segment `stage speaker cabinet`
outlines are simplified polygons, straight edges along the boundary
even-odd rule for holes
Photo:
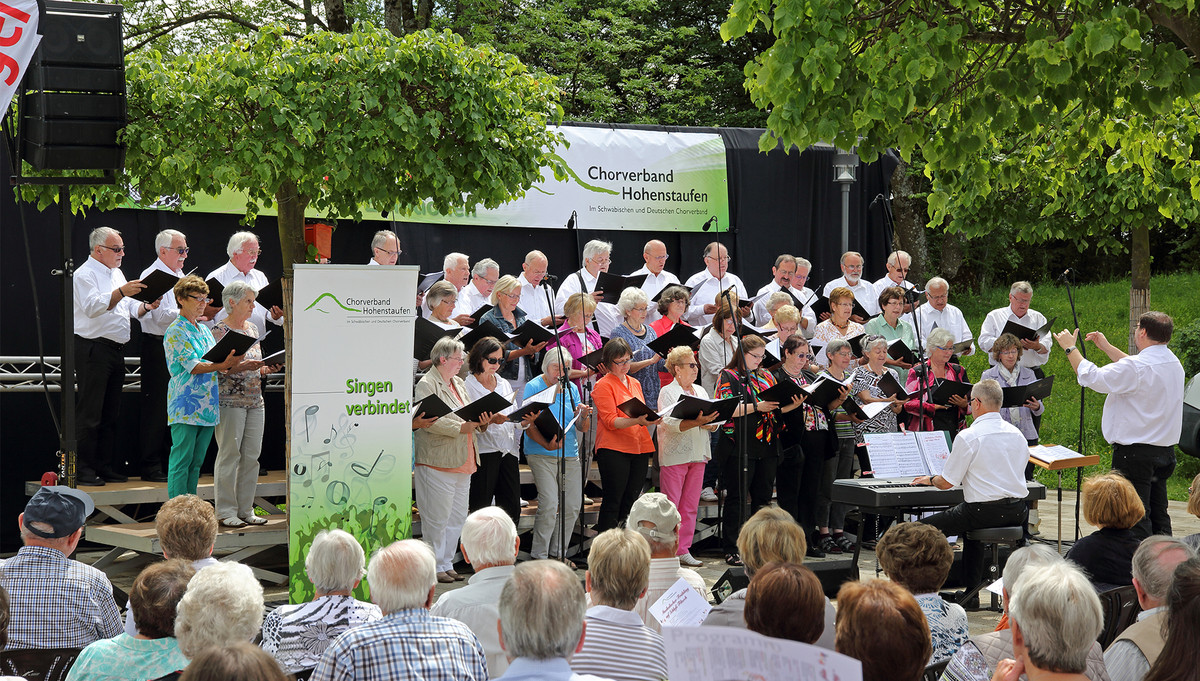
[[[42,39],[31,61],[20,95],[18,128],[22,158],[37,170],[119,170],[124,167],[125,149],[117,140],[119,131],[125,126],[127,113],[122,32],[122,9],[121,5],[46,0],[39,24]]]

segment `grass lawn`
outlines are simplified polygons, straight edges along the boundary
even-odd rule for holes
[[[1125,280],[1084,286],[1073,289],[1081,336],[1098,329],[1116,346],[1125,349],[1128,343],[1129,281]],[[1079,419],[1080,387],[1062,350],[1055,344],[1044,371],[1056,377],[1052,396],[1047,401],[1040,433],[1042,443],[1061,444],[1079,452]],[[1200,317],[1200,273],[1181,273],[1154,277],[1151,283],[1151,308],[1172,315],[1176,332]],[[1102,464],[1084,469],[1084,475],[1110,470],[1111,466],[1111,447],[1102,437],[1100,424],[1104,395],[1088,390],[1085,395],[1084,437],[1083,453],[1100,455]],[[986,290],[977,295],[957,295],[951,290],[951,303],[959,307],[976,336],[989,310],[1008,305],[1008,288]],[[1050,318],[1055,318],[1054,331],[1074,327],[1066,286],[1035,286],[1032,307]],[[1179,465],[1167,486],[1170,499],[1187,500],[1187,486],[1200,469],[1200,461],[1176,450]],[[988,366],[987,358],[977,350],[976,355],[963,359],[971,380],[975,381]],[[1087,358],[1101,365],[1109,363],[1107,357],[1088,342],[1080,342],[1086,348]],[[1038,469],[1038,480],[1050,486],[1057,484],[1057,474]],[[1063,475],[1064,488],[1075,486],[1075,476],[1069,471]]]

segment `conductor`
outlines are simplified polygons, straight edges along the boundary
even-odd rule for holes
[[[1024,471],[1029,456],[1028,443],[1021,431],[1004,420],[999,413],[1004,393],[996,380],[984,379],[975,384],[972,390],[970,403],[975,419],[971,426],[963,430],[955,437],[952,450],[941,474],[913,479],[913,485],[931,485],[943,490],[961,484],[965,502],[921,521],[939,528],[947,536],[965,534],[968,530],[1024,525],[1027,508],[1025,498],[1027,494]],[[963,557],[964,581],[968,593],[983,580],[984,556],[981,543],[971,540],[964,540]]]

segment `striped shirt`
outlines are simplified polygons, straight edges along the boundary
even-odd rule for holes
[[[284,670],[291,673],[314,668],[325,651],[343,632],[360,625],[380,619],[382,615],[379,606],[344,595],[328,595],[306,603],[281,606],[272,611],[263,622],[261,647],[275,658]]]
[[[327,649],[310,678],[311,681],[390,681],[394,679],[419,679],[423,681],[486,681],[488,677],[484,651],[478,640],[466,625],[451,619],[433,616],[422,607],[393,612],[376,621],[351,629],[341,636]]]
[[[660,681],[667,678],[667,665],[663,639],[661,635],[648,629],[636,613],[607,606],[598,605],[588,608],[585,620],[586,626],[583,646],[571,659],[571,668],[578,674],[592,674],[617,681]]]
[[[0,583],[8,591],[10,602],[10,616],[8,649],[43,648],[82,648],[97,640],[115,637],[122,632],[120,614],[113,597],[112,585],[104,573],[92,567],[70,559],[57,549],[39,546],[24,546],[0,567]]]

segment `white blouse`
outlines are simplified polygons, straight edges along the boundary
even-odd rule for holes
[[[680,431],[681,420],[664,415],[657,431],[659,446],[660,466],[668,466],[707,461],[711,458],[710,447],[710,432],[700,427],[693,428],[684,432]],[[678,382],[673,381],[660,390],[658,408],[662,409],[679,400],[683,392]],[[691,396],[708,399],[709,395],[702,386],[693,383]]]

